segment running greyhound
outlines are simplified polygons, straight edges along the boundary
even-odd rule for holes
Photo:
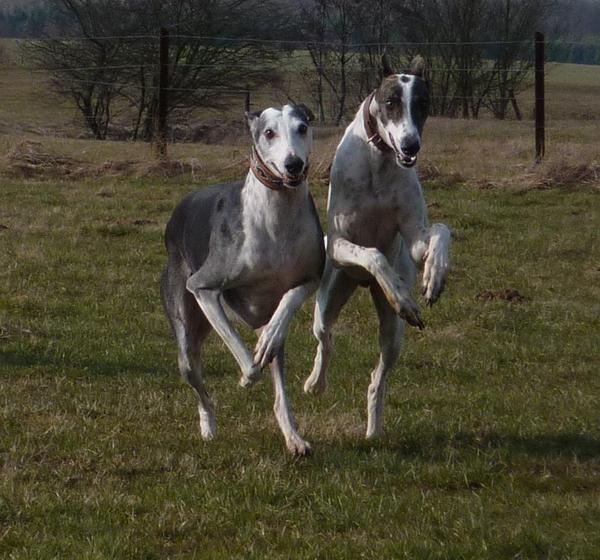
[[[444,224],[428,225],[426,207],[420,183],[414,168],[420,148],[422,131],[428,112],[428,90],[422,77],[424,62],[420,56],[413,60],[411,70],[403,74],[395,74],[384,56],[384,79],[378,88],[364,101],[338,146],[332,166],[328,204],[327,260],[323,277],[317,296],[313,331],[319,343],[313,369],[304,386],[305,392],[318,394],[326,387],[326,371],[331,351],[331,330],[343,306],[358,286],[369,287],[379,320],[380,359],[372,373],[368,393],[368,421],[366,435],[369,439],[383,432],[383,408],[386,378],[398,358],[405,322],[423,329],[418,307],[409,293],[416,278],[416,267],[423,270],[423,293],[428,304],[432,305],[441,294],[447,277],[450,231]]]
[[[161,281],[162,300],[177,341],[179,370],[182,376],[197,393],[201,435],[207,441],[216,435],[214,409],[203,382],[200,357],[201,346],[212,328],[219,334],[241,368],[241,386],[249,386],[258,380],[265,365],[270,364],[275,394],[274,412],[289,451],[297,456],[309,454],[312,447],[297,434],[284,389],[284,345],[291,319],[306,299],[317,289],[325,260],[323,235],[314,203],[307,186],[308,160],[312,142],[311,113],[304,105],[286,105],[279,109],[272,108],[246,115],[253,142],[251,166],[244,182],[213,185],[188,195],[174,210],[165,232],[168,262]],[[260,334],[253,354],[249,351],[231,322],[229,316],[240,319]]]

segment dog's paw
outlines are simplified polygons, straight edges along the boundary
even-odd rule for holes
[[[286,441],[286,445],[289,451],[293,456],[298,457],[304,457],[312,455],[312,448],[310,444],[306,441],[301,438],[296,434],[294,434]]]
[[[367,428],[365,436],[367,440],[374,440],[379,438],[383,436],[384,432],[382,421],[372,425],[371,426],[370,422]]]
[[[242,371],[242,376],[239,383],[243,388],[249,388],[262,378],[262,374],[261,367],[258,365],[253,365],[246,370]]]
[[[426,255],[423,274],[423,295],[429,306],[433,305],[439,298],[443,291],[445,286],[448,272],[448,256],[447,251],[437,245],[429,249]]]
[[[423,329],[424,325],[421,319],[418,307],[411,295],[407,285],[391,267],[385,256],[376,249],[367,249],[369,257],[367,270],[377,279],[379,285],[392,308],[399,315],[411,325]]]
[[[418,306],[410,294],[404,282],[398,278],[392,280],[389,285],[388,289],[384,288],[384,292],[388,301],[397,314],[399,315],[409,324],[420,329],[424,329],[424,324],[420,316],[420,312]]]
[[[278,321],[274,323],[269,323],[263,328],[256,345],[254,353],[254,364],[261,368],[270,363],[273,359],[285,341],[286,329],[282,323]]]
[[[450,232],[446,226],[442,224],[434,224],[431,229],[431,234],[428,248],[424,257],[423,280],[423,294],[429,306],[433,305],[439,298],[444,289],[447,277],[449,265]]]
[[[327,385],[326,378],[325,374],[318,375],[320,368],[316,365],[309,377],[305,381],[303,389],[305,393],[314,395],[316,396],[322,394],[325,390]]]
[[[206,441],[210,441],[216,437],[216,422],[214,416],[201,411],[200,416],[200,425],[201,437]]]

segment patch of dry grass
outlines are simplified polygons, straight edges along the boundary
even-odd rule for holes
[[[424,183],[447,188],[463,184],[479,188],[506,188],[510,189],[562,187],[571,188],[598,188],[600,180],[595,126],[580,125],[578,141],[572,140],[570,128],[556,128],[548,135],[546,160],[540,165],[534,164],[532,129],[531,123],[487,121],[469,121],[450,119],[432,118],[428,121],[418,171]],[[149,177],[178,177],[195,182],[242,178],[249,167],[249,138],[247,145],[217,145],[178,143],[169,146],[170,161],[155,162],[149,144],[138,142],[98,141],[32,136],[3,135],[0,140],[0,171],[14,176],[68,178],[74,179],[112,177],[144,178]],[[312,159],[311,183],[318,190],[326,188],[332,159],[343,130],[328,128],[323,134],[317,129]]]
[[[520,99],[525,120],[520,122],[513,120],[500,121],[484,117],[478,120],[431,118],[426,126],[424,147],[421,155],[419,169],[424,180],[437,186],[452,187],[458,184],[466,184],[481,188],[541,188],[554,185],[597,184],[598,148],[597,118],[600,113],[600,67],[565,64],[548,65],[546,94],[547,108],[546,162],[541,166],[534,166],[533,90],[522,92]],[[80,170],[73,177],[102,175],[135,177],[180,175],[195,181],[242,177],[246,173],[249,141],[242,125],[242,107],[233,106],[225,113],[206,109],[190,112],[174,125],[202,129],[202,143],[177,143],[169,145],[169,155],[176,163],[158,167],[153,163],[150,146],[141,142],[94,141],[76,138],[85,133],[76,110],[71,103],[53,96],[45,76],[25,70],[16,49],[11,42],[11,62],[0,66],[0,83],[4,99],[0,106],[0,158],[12,151],[24,140],[42,142],[42,150],[58,158],[77,160],[68,169],[46,165],[35,172],[55,176],[75,168]],[[320,188],[327,183],[329,167],[343,128],[317,127],[312,166],[312,181]],[[272,98],[258,97],[253,100],[256,107],[282,102],[279,92],[273,91]]]
[[[247,170],[248,144],[236,139],[229,145],[175,144],[168,147],[173,162],[164,167],[153,162],[148,144],[101,142],[28,133],[1,134],[0,275],[0,556],[17,560],[56,558],[470,558],[597,558],[600,479],[598,349],[599,253],[597,200],[597,129],[591,122],[551,122],[547,163],[534,167],[532,123],[430,119],[419,167],[427,184],[430,218],[447,222],[453,230],[452,269],[446,293],[434,309],[423,309],[428,328],[419,333],[409,328],[401,359],[387,386],[386,435],[380,442],[364,442],[366,390],[377,355],[377,321],[367,291],[361,289],[344,309],[336,328],[328,391],[317,400],[300,393],[315,352],[310,303],[303,307],[292,325],[288,345],[287,386],[301,432],[315,444],[316,455],[306,462],[289,460],[272,416],[272,390],[266,380],[247,393],[237,386],[237,366],[216,335],[207,340],[203,358],[208,387],[216,405],[219,438],[207,444],[199,439],[193,393],[177,379],[175,347],[159,302],[158,283],[165,257],[161,231],[173,207],[193,185],[242,177]],[[317,129],[311,184],[323,217],[328,167],[342,129]],[[7,177],[14,162],[37,175]],[[0,105],[0,124],[7,111]]]

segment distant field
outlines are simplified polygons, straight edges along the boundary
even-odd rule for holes
[[[364,441],[366,388],[377,357],[376,317],[365,291],[358,293],[344,310],[337,327],[328,393],[317,399],[303,395],[300,388],[311,367],[315,346],[311,331],[312,301],[297,314],[288,345],[288,390],[301,432],[314,444],[315,456],[298,462],[288,457],[272,413],[272,391],[268,377],[248,392],[238,387],[235,363],[216,335],[207,342],[204,360],[208,387],[215,400],[219,437],[209,444],[200,440],[193,392],[178,379],[174,344],[160,306],[157,283],[164,261],[163,228],[174,205],[188,191],[215,181],[242,177],[247,169],[248,140],[241,134],[222,144],[176,144],[168,147],[173,163],[164,168],[153,163],[147,143],[79,140],[76,114],[19,67],[0,65],[0,556],[12,560],[85,559],[348,558],[595,560],[600,546],[600,391],[598,335],[600,331],[600,171],[597,116],[600,112],[596,69],[559,65],[548,77],[550,113],[546,162],[533,166],[533,122],[430,119],[419,165],[432,221],[443,221],[453,229],[452,269],[446,294],[432,309],[423,308],[426,330],[409,329],[403,354],[390,380],[386,404],[386,436],[374,443]],[[342,129],[318,129],[310,185],[324,219],[328,167]],[[508,298],[506,290],[515,290],[521,298]]]
[[[7,133],[76,136],[87,133],[82,124],[80,115],[71,101],[57,97],[48,86],[47,79],[42,73],[30,71],[24,68],[21,54],[14,40],[0,40],[0,47],[7,55],[7,60],[0,62],[0,88],[2,88],[3,102],[0,106],[0,134]],[[547,104],[546,113],[549,127],[554,126],[566,127],[571,120],[597,120],[600,110],[600,66],[548,63],[547,68],[546,92]],[[224,114],[209,110],[199,110],[185,116],[183,124],[204,124],[225,121],[229,122],[241,119],[243,111],[243,96],[231,98],[231,108]],[[287,102],[286,93],[274,89],[268,94],[269,87],[264,87],[252,96],[253,106],[257,108],[269,104],[279,104]],[[531,88],[518,96],[525,120],[529,121],[533,118],[534,92]],[[306,78],[293,71],[284,81],[295,95],[299,95]],[[129,121],[122,117],[115,122],[130,125]],[[296,65],[307,63],[296,60]],[[483,120],[490,120],[484,115]],[[508,117],[513,118],[512,112]]]
[[[596,87],[600,87],[600,65],[587,65],[569,64],[547,63],[547,78],[546,82],[549,87],[558,86],[585,87],[585,86]]]

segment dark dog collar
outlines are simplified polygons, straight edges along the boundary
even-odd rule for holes
[[[376,90],[374,90],[365,101],[363,105],[363,120],[364,126],[367,136],[368,142],[371,143],[383,153],[395,152],[393,148],[387,144],[378,131],[377,122],[376,118],[371,114],[369,109],[376,92]]]
[[[254,146],[253,146],[252,151],[251,166],[251,170],[255,176],[263,185],[272,190],[280,190],[285,187],[285,182],[282,176],[272,171],[261,158]],[[294,187],[302,183],[307,178],[308,172],[308,166],[307,164],[304,171],[294,183],[288,183],[289,185]]]

